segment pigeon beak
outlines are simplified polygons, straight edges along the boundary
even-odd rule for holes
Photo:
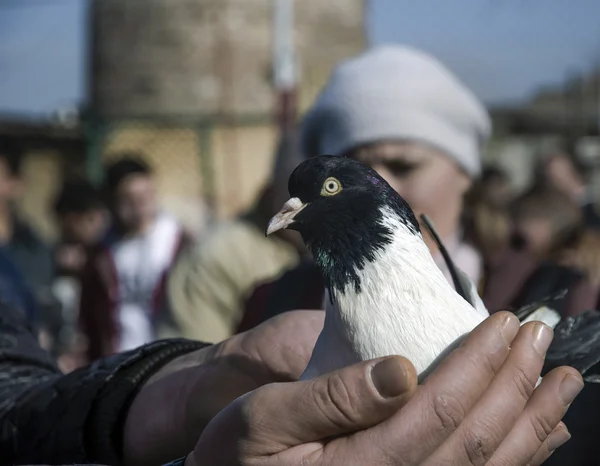
[[[294,219],[297,214],[307,206],[299,198],[295,197],[289,199],[283,206],[279,212],[270,220],[266,232],[266,236],[283,229],[286,229],[290,224],[294,223]]]

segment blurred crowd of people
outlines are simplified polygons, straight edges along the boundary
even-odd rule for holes
[[[292,308],[322,308],[323,282],[299,235],[287,230],[267,238],[264,233],[267,222],[287,199],[287,178],[302,159],[328,152],[353,157],[375,168],[409,203],[417,214],[426,213],[433,221],[453,259],[478,285],[485,303],[491,311],[514,308],[542,298],[563,287],[570,292],[554,306],[565,316],[597,308],[600,290],[600,217],[589,187],[589,169],[578,159],[573,141],[539,156],[531,186],[526,192],[516,193],[508,174],[499,166],[482,166],[482,150],[492,130],[488,114],[476,97],[436,60],[411,48],[392,46],[378,48],[339,65],[299,128],[283,135],[276,150],[271,177],[252,208],[234,219],[215,223],[197,239],[188,234],[174,217],[159,208],[154,176],[142,153],[112,154],[114,162],[106,167],[104,186],[97,188],[83,179],[66,179],[52,206],[60,237],[54,246],[47,245],[14,207],[24,187],[20,175],[21,149],[10,140],[0,140],[0,284],[6,298],[15,300],[42,330],[42,341],[67,371],[96,358],[133,348],[159,338],[181,336],[215,343]],[[435,243],[425,234],[425,239],[442,270],[450,277]]]

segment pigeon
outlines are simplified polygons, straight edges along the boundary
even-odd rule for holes
[[[420,379],[424,378],[447,353],[456,347],[466,335],[489,315],[482,304],[477,309],[460,295],[448,282],[436,264],[423,238],[418,221],[406,201],[380,176],[368,166],[349,158],[323,155],[304,161],[293,171],[288,184],[290,198],[268,224],[266,235],[285,228],[298,231],[312,254],[326,284],[326,311],[324,327],[318,338],[310,360],[302,378],[311,378],[368,359],[397,354],[407,357],[415,366]]]
[[[428,218],[422,217],[423,223],[435,239],[450,270],[454,286],[450,285],[434,261],[430,251],[424,243],[420,225],[408,204],[388,183],[371,168],[355,160],[338,156],[323,155],[302,162],[289,177],[288,190],[291,197],[269,223],[266,231],[267,235],[286,228],[298,231],[312,254],[326,284],[326,312],[324,326],[318,338],[308,365],[300,379],[308,379],[365,360],[397,354],[407,357],[414,365],[422,382],[445,356],[459,345],[463,338],[489,315],[473,283],[451,260]],[[522,323],[539,319],[552,327],[563,325],[557,312],[545,305],[558,297],[561,293],[515,311]],[[570,348],[563,342],[555,352],[565,360],[563,348]],[[600,361],[600,357],[586,359],[588,363]],[[571,345],[574,339],[571,331],[567,340]]]

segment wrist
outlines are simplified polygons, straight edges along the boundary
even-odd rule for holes
[[[123,434],[123,426],[131,404],[146,380],[167,363],[180,355],[193,351],[203,344],[185,340],[165,340],[146,345],[131,353],[131,357],[126,360],[105,382],[104,386],[98,395],[86,423],[86,437],[93,440],[86,445],[90,457],[102,464],[112,464],[121,463],[123,452],[128,446]]]
[[[145,382],[144,387],[151,385],[171,374],[193,367],[198,367],[208,360],[212,358],[219,345],[210,345],[202,348],[182,355],[175,358],[162,367],[157,371]]]
[[[204,419],[212,416],[195,415],[197,410],[203,411],[205,396],[199,396],[198,384],[208,376],[214,368],[206,366],[214,346],[195,351],[173,359],[143,384],[130,405],[123,423],[123,463],[129,466],[145,465],[154,462],[165,462],[193,449],[202,430],[196,423],[189,420]]]

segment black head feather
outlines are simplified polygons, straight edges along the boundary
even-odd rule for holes
[[[360,278],[358,272],[363,269],[366,263],[375,260],[376,252],[391,242],[393,232],[387,227],[381,224],[381,208],[386,206],[393,210],[414,234],[420,233],[418,222],[408,204],[371,168],[355,160],[337,156],[324,155],[307,160],[298,166],[291,175],[288,186],[290,196],[299,198],[306,206],[295,218],[295,222],[288,227],[300,232],[306,244],[310,248],[330,290],[342,291],[349,283],[354,284],[356,291],[360,291]],[[341,184],[341,191],[334,195],[323,195],[323,188],[325,181],[333,177]]]

